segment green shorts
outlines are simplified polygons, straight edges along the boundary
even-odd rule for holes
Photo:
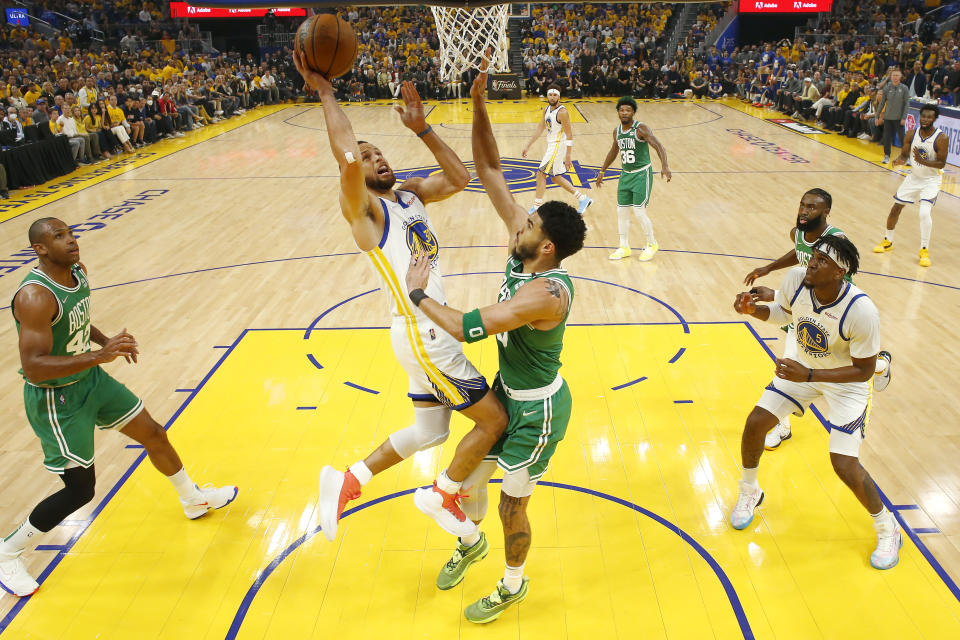
[[[492,388],[507,411],[509,422],[504,433],[485,458],[496,459],[499,467],[508,473],[526,469],[531,481],[536,481],[544,474],[559,442],[564,438],[572,410],[572,399],[566,380],[555,394],[543,400],[529,401],[512,400],[506,394],[498,376]]]
[[[143,402],[123,385],[97,366],[84,378],[73,384],[54,388],[39,387],[29,384],[24,384],[24,400],[27,417],[34,431],[41,441],[45,467],[55,473],[62,473],[65,468],[80,466],[87,468],[94,463],[94,428],[107,429],[122,429],[143,410]]]
[[[652,166],[649,166],[635,173],[621,173],[619,180],[617,196],[617,201],[619,206],[645,206],[649,203],[650,194],[652,190]]]

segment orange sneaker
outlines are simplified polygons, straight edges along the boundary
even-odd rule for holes
[[[460,505],[461,498],[466,496],[460,493],[452,494],[443,491],[438,488],[435,482],[431,488],[419,488],[414,494],[414,502],[418,509],[435,520],[439,526],[450,534],[462,537],[473,535],[477,530],[477,525],[467,518]]]
[[[328,540],[332,541],[336,538],[337,525],[347,503],[352,500],[358,499],[361,495],[361,487],[359,481],[350,471],[340,472],[326,465],[320,472],[318,508],[321,529]]]

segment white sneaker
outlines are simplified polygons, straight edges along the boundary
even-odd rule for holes
[[[647,244],[641,252],[639,256],[639,260],[644,262],[652,260],[654,256],[660,248],[657,242],[652,244]]]
[[[736,529],[741,530],[749,526],[754,517],[754,509],[762,503],[764,494],[760,487],[748,484],[742,481],[739,482],[740,490],[737,503],[730,515],[730,523]]]
[[[185,137],[185,134],[179,131],[174,132],[174,136],[180,138]]]
[[[882,360],[886,362],[886,367],[883,372],[875,375],[873,380],[875,391],[880,392],[886,389],[890,382],[891,378],[892,356],[888,351],[884,350],[879,352],[878,356],[878,360]]]
[[[414,502],[418,509],[435,520],[440,527],[451,534],[460,537],[467,537],[477,532],[477,525],[467,517],[460,506],[460,494],[449,494],[438,489],[435,482],[432,488],[419,488],[414,494]]]
[[[236,486],[215,487],[207,485],[202,488],[198,487],[191,498],[180,500],[187,518],[196,519],[206,514],[209,509],[219,509],[232,502],[238,494],[238,490]]]
[[[632,253],[632,249],[628,246],[621,246],[608,256],[610,260],[620,260],[624,258],[629,257]]]
[[[361,493],[361,487],[357,479],[349,470],[341,472],[329,466],[324,466],[321,471],[319,481],[318,516],[322,532],[329,541],[333,541],[336,537],[339,519],[347,503],[360,497]]]
[[[0,587],[6,592],[19,597],[23,597],[31,595],[37,591],[39,586],[35,579],[29,574],[19,555],[16,558],[0,560]]]
[[[788,417],[776,425],[765,435],[764,446],[766,450],[771,451],[776,449],[785,441],[791,438],[792,434]]]
[[[894,521],[894,527],[893,532],[887,535],[877,534],[877,545],[870,558],[870,562],[873,567],[879,570],[891,569],[899,563],[899,551],[902,546],[903,542],[899,524]]]

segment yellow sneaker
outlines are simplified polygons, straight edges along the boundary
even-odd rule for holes
[[[621,246],[608,256],[610,260],[619,260],[628,257],[632,255],[632,249],[628,246]]]
[[[922,248],[919,253],[919,265],[923,267],[927,267],[931,266],[931,262],[928,249]]]
[[[881,243],[873,248],[873,253],[884,253],[892,250],[893,248],[892,242],[884,239]]]
[[[656,243],[648,244],[642,251],[639,257],[639,261],[650,261],[654,256],[658,250],[660,246]]]

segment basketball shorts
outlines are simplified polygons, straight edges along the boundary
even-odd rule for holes
[[[826,403],[828,410],[824,412],[829,430],[829,452],[857,458],[869,418],[873,387],[871,382],[835,383],[813,382],[794,382],[775,378],[766,388],[757,405],[773,414],[779,421],[791,413],[803,414],[809,404],[822,398]]]
[[[507,390],[498,376],[494,383],[493,389],[508,414],[508,423],[504,433],[487,454],[486,460],[496,460],[499,467],[509,474],[525,470],[529,476],[529,482],[534,483],[546,472],[550,459],[565,435],[572,411],[572,399],[567,382],[558,376],[554,384],[544,389],[543,393]]]
[[[618,206],[647,206],[652,189],[652,167],[648,165],[643,168],[631,173],[621,173],[618,186],[617,199]]]
[[[97,425],[102,430],[119,430],[131,422],[144,408],[141,400],[123,385],[97,366],[84,378],[70,385],[52,388],[40,387],[24,384],[24,400],[27,417],[35,433],[39,437],[44,455],[44,466],[51,472],[62,473],[65,469],[78,466],[88,468],[94,463],[94,430]]]
[[[906,177],[894,196],[895,201],[902,204],[910,204],[920,201],[926,201],[935,204],[941,186],[942,180],[941,176],[936,176],[928,178],[916,178],[911,174]]]
[[[539,171],[549,176],[563,175],[567,172],[567,168],[564,162],[566,151],[565,143],[552,143],[548,145],[547,150],[538,168]]]
[[[391,341],[396,358],[409,377],[409,397],[416,401],[438,402],[455,410],[461,410],[469,407],[481,399],[489,389],[487,382],[477,369],[464,355],[461,343],[422,315],[411,321],[403,316],[395,316],[391,328]]]

